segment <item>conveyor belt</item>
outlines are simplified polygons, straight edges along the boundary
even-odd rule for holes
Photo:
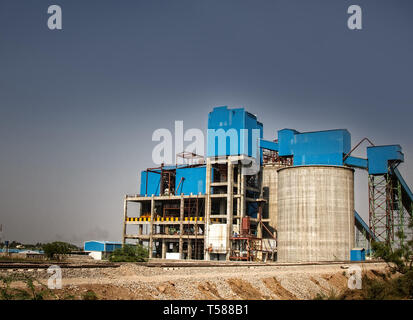
[[[358,224],[361,228],[361,229],[365,231],[367,235],[371,238],[375,238],[373,234],[368,226],[357,212],[356,210],[354,213],[355,214],[355,218],[356,224]]]
[[[403,205],[407,208],[411,208],[411,207],[413,203],[413,194],[412,192],[403,178],[401,174],[397,168],[393,168],[392,170],[396,178],[400,183],[402,188],[402,192],[403,192],[405,196],[403,198]],[[412,212],[408,210],[410,215],[412,214]]]

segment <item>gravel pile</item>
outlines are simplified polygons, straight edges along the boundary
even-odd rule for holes
[[[99,298],[108,299],[187,299],[191,300],[206,299],[312,299],[319,293],[328,293],[333,289],[337,292],[346,288],[348,276],[339,265],[305,266],[270,266],[250,267],[246,266],[238,267],[176,267],[172,268],[154,267],[147,267],[130,263],[126,263],[117,268],[91,268],[69,269],[62,268],[63,291],[60,295],[69,294],[78,297],[87,290],[95,291]],[[24,271],[39,279],[44,279],[43,283],[47,284],[47,279],[51,276],[43,268]],[[376,270],[384,270],[387,265],[377,263],[361,264],[363,271]],[[7,273],[1,269],[0,274]]]

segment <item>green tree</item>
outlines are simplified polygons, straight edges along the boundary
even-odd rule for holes
[[[392,247],[389,243],[385,242],[372,242],[372,248],[374,257],[384,260],[388,265],[392,273],[397,273],[406,274],[413,271],[413,239],[407,240],[405,233],[400,231],[401,232],[397,232],[397,237],[401,240],[399,245]],[[413,218],[410,218],[408,229],[413,230]]]
[[[148,260],[149,254],[148,249],[139,244],[135,245],[126,244],[121,248],[115,249],[114,252],[110,255],[109,260],[113,262],[143,262]]]
[[[68,243],[64,242],[54,242],[50,243],[44,244],[42,248],[45,254],[48,259],[55,259],[59,260],[62,259],[73,250],[75,250],[77,247]]]
[[[387,297],[394,298],[404,298],[413,299],[413,239],[407,239],[406,235],[402,232],[398,232],[397,235],[400,240],[399,245],[392,247],[389,243],[383,242],[373,242],[372,246],[374,257],[384,260],[387,264],[392,274],[401,274],[396,278],[387,282],[386,285],[382,283],[380,284],[375,283],[375,286],[371,286],[369,293],[372,295],[368,298],[382,298],[386,299]],[[411,231],[413,228],[413,218],[411,217],[409,221],[408,229]]]

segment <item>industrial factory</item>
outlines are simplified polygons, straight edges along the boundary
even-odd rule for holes
[[[401,145],[375,145],[366,138],[352,146],[350,133],[345,129],[308,132],[299,132],[293,129],[281,129],[273,140],[263,140],[263,125],[255,116],[242,108],[230,109],[224,106],[214,108],[208,115],[207,149],[205,157],[189,152],[182,152],[177,155],[184,163],[171,166],[163,165],[141,171],[140,179],[140,194],[126,196],[124,202],[123,231],[123,243],[139,243],[149,247],[149,258],[203,260],[301,262],[362,260],[370,251],[372,241],[384,241],[396,247],[403,239],[399,234],[408,232],[407,225],[413,210],[413,194],[397,168],[404,160]],[[369,197],[369,221],[364,221],[355,210],[354,199],[354,170],[364,170],[368,172]],[[361,147],[363,142],[367,145],[367,159],[354,156],[353,151]]]

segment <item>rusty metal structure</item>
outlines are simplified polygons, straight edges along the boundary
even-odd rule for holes
[[[263,221],[262,217],[263,205],[266,201],[265,199],[260,199],[257,201],[259,204],[259,208],[257,222],[254,229],[251,229],[251,219],[249,216],[242,218],[240,234],[235,234],[229,239],[232,241],[230,259],[236,261],[273,261],[275,258],[275,248],[276,238]],[[264,245],[265,240],[263,238],[263,231],[268,234],[267,241],[274,241],[274,245],[272,249]]]

